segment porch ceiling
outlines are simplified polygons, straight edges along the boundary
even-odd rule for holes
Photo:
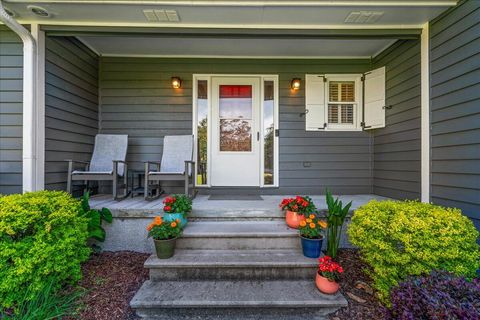
[[[432,19],[456,3],[456,0],[379,0],[375,1],[355,0],[300,0],[296,1],[276,0],[249,0],[245,1],[233,0],[169,0],[129,0],[4,0],[7,8],[16,13],[16,19],[23,23],[37,22],[45,24],[80,25],[134,26],[210,27],[237,28],[292,28],[296,29],[327,28],[339,28],[356,29],[365,27],[370,28],[417,28],[422,24]],[[379,19],[365,24],[346,23],[345,20],[350,12],[371,11],[380,13]],[[175,10],[179,19],[169,19],[165,16],[161,19],[148,19],[143,10]],[[43,7],[52,15],[48,18],[42,18],[33,14],[27,7],[33,4]]]
[[[119,36],[109,37],[81,36],[79,39],[102,56],[145,56],[186,57],[225,57],[286,58],[370,58],[381,51],[392,43],[392,39],[358,39],[352,40],[330,39],[274,39],[252,38],[248,39],[228,38],[209,38],[187,37],[176,38],[168,37],[145,37],[139,36],[117,37]]]

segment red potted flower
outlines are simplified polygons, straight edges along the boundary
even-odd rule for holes
[[[322,292],[328,294],[332,294],[336,293],[339,289],[339,285],[337,282],[340,274],[343,273],[343,268],[337,263],[333,261],[331,257],[326,256],[319,258],[319,268],[315,280],[317,288]]]
[[[286,222],[289,227],[297,229],[301,221],[305,219],[305,215],[309,215],[315,211],[315,206],[311,198],[307,196],[301,197],[303,196],[297,196],[294,198],[287,198],[283,199],[279,206],[281,209],[286,211]]]

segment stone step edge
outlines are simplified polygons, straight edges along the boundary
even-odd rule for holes
[[[147,279],[137,293],[130,302],[130,306],[134,309],[144,309],[167,308],[175,309],[182,308],[239,308],[243,307],[254,308],[318,308],[341,307],[347,306],[348,302],[340,292],[333,295],[326,295],[319,293],[324,299],[309,300],[303,299],[283,301],[266,300],[244,301],[200,300],[183,301],[179,300],[171,301],[165,301],[157,300],[154,302],[143,302],[137,297],[144,290],[149,290],[153,286],[162,284],[162,282],[155,282]],[[302,283],[306,285],[314,285],[314,279],[310,280],[282,280],[288,287],[288,283],[293,283],[297,284]],[[234,282],[229,280],[215,280],[217,281],[208,280],[188,281],[191,282],[214,282],[218,283],[225,282]],[[252,281],[235,280],[236,283],[243,282],[247,283]],[[260,282],[274,282],[269,280]]]

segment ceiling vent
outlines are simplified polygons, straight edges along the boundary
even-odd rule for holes
[[[178,22],[181,20],[180,19],[176,10],[154,9],[146,9],[142,11],[144,15],[149,22]]]
[[[345,23],[360,24],[371,24],[375,23],[383,16],[384,12],[374,11],[354,11],[356,12],[351,12],[346,18],[344,21]]]

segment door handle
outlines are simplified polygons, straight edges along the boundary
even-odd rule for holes
[[[260,139],[260,132],[257,131],[257,141],[261,140]]]

